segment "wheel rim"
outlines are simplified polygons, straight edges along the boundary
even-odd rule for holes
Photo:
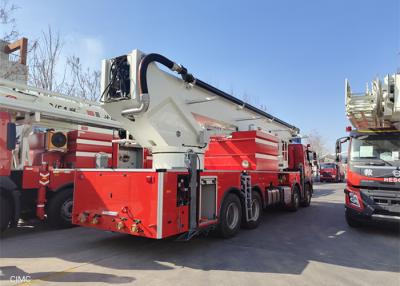
[[[229,229],[233,229],[237,226],[239,219],[239,209],[237,205],[235,203],[231,202],[228,206],[227,208],[226,215],[226,219],[227,225]]]
[[[253,218],[252,216],[253,221],[257,221],[260,215],[260,205],[258,200],[257,199],[253,199],[252,205],[253,213]]]
[[[66,221],[71,221],[72,217],[72,211],[73,203],[72,199],[68,199],[62,204],[61,209],[61,217]]]

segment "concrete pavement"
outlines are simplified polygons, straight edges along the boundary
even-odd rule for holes
[[[39,223],[25,225],[7,233],[1,241],[0,266],[1,270],[0,285],[10,285],[17,284],[15,278],[29,277],[31,285],[98,285],[111,284],[130,285],[312,285],[400,285],[400,240],[398,231],[387,228],[368,227],[359,229],[348,228],[344,218],[343,197],[343,184],[316,185],[311,207],[301,209],[296,213],[275,210],[264,212],[261,226],[254,230],[241,230],[238,236],[228,240],[219,239],[211,236],[197,238],[189,242],[177,242],[173,240],[158,241],[76,227],[64,230],[53,230]]]

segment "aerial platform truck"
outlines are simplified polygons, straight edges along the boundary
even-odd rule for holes
[[[347,182],[345,190],[345,214],[347,222],[351,227],[356,227],[365,222],[375,221],[382,222],[393,222],[400,223],[400,73],[385,76],[383,81],[378,78],[368,85],[365,93],[352,93],[348,79],[345,83],[345,98],[346,114],[352,125],[346,128],[350,135],[339,139],[336,144],[337,161],[341,161],[341,144],[348,142],[348,151]]]
[[[75,168],[103,166],[101,167],[144,165],[135,161],[145,159],[147,164],[151,164],[143,150],[125,137],[127,133],[117,136],[122,125],[111,118],[105,110],[98,103],[51,92],[16,82],[0,79],[0,206],[1,230],[5,231],[9,227],[15,226],[20,218],[28,219],[36,216],[42,220],[46,219],[52,225],[56,227],[67,227],[71,225],[73,187]],[[112,142],[124,142],[124,144],[117,144]]]
[[[159,54],[145,54],[137,49],[129,54],[103,61],[102,70],[102,89],[104,109],[132,135],[139,145],[152,150],[153,168],[106,168],[78,169],[76,173],[73,215],[73,223],[87,227],[157,239],[177,236],[181,239],[188,239],[204,231],[216,230],[222,237],[233,237],[241,227],[254,228],[259,225],[264,207],[281,206],[295,212],[300,206],[309,207],[313,190],[311,162],[315,158],[308,146],[296,143],[299,139],[299,129],[196,78],[184,67]]]

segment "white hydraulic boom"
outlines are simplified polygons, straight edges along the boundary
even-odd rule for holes
[[[104,108],[113,118],[121,122],[124,128],[130,132],[141,146],[151,148],[153,152],[153,165],[157,168],[180,168],[185,166],[183,154],[190,150],[198,154],[201,168],[203,163],[203,154],[210,135],[217,134],[228,134],[234,131],[255,130],[262,130],[278,137],[281,142],[287,142],[298,135],[299,129],[204,82],[196,78],[182,66],[158,54],[145,54],[137,49],[129,54],[112,59],[103,61],[102,74],[102,99],[105,103]],[[181,79],[159,68],[156,64],[167,68],[171,71],[180,74]],[[283,168],[287,167],[287,161],[281,157],[279,165]]]
[[[112,119],[110,115],[105,111],[99,103],[93,102],[56,93],[6,80],[0,78],[0,110],[9,112],[16,120],[27,124],[44,126],[54,128],[76,129],[77,125],[84,125],[105,128],[120,128],[121,124],[117,121]]]

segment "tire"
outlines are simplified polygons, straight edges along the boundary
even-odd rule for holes
[[[240,229],[242,213],[241,203],[237,195],[230,193],[225,198],[222,204],[220,212],[220,218],[219,223],[217,228],[217,232],[219,236],[224,238],[228,238],[232,237],[237,234]]]
[[[253,191],[252,194],[254,217],[255,220],[250,221],[246,221],[246,216],[244,212],[242,215],[242,226],[247,229],[254,229],[258,227],[261,221],[262,213],[262,202],[260,194],[257,192]]]
[[[354,228],[358,228],[362,225],[360,221],[356,220],[346,209],[345,214],[345,216],[347,224],[351,227]]]
[[[48,205],[47,212],[47,219],[50,225],[56,228],[65,228],[72,227],[72,215],[73,193],[73,188],[71,187],[66,189],[61,190],[52,197]]]
[[[311,203],[312,194],[311,190],[311,186],[308,184],[305,185],[304,199],[301,203],[301,206],[304,207],[309,207]]]
[[[11,203],[9,199],[3,195],[0,195],[0,229],[2,234],[10,225],[12,220],[12,208]]]
[[[299,209],[300,205],[300,196],[298,187],[295,187],[292,194],[291,203],[288,209],[292,212],[296,212]]]

